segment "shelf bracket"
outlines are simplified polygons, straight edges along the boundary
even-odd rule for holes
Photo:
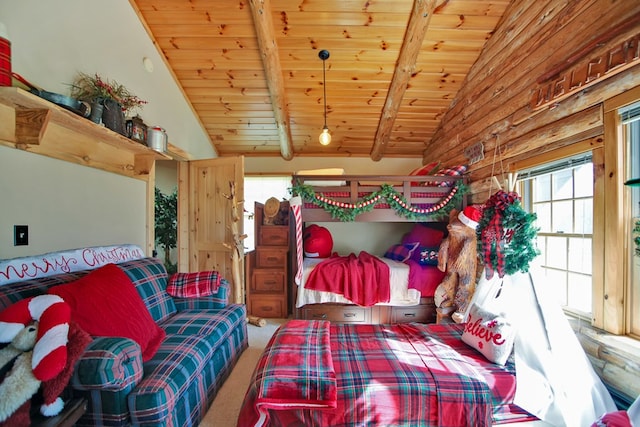
[[[15,131],[16,143],[21,144],[27,144],[38,145],[40,144],[45,133],[50,120],[51,112],[49,109],[28,109],[16,108],[15,113]]]

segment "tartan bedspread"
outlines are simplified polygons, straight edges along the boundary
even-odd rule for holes
[[[255,416],[247,416],[260,412],[255,408],[259,392],[253,379],[246,395],[238,422],[239,427],[258,425],[279,426],[340,426],[344,427],[381,426],[439,426],[443,427],[486,426],[507,422],[536,419],[511,404],[515,390],[515,369],[510,361],[503,367],[489,362],[481,355],[461,341],[462,325],[452,324],[441,325],[412,323],[393,325],[330,325],[330,356],[334,366],[337,392],[335,406],[320,409],[302,408],[286,409],[264,408],[262,423],[257,425]],[[298,354],[299,374],[304,371],[310,356],[307,351]],[[258,365],[257,372],[269,361],[275,360],[269,355],[268,346]],[[298,329],[305,323],[298,323]]]

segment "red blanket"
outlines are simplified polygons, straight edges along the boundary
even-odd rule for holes
[[[342,295],[353,303],[363,306],[370,306],[382,302],[390,302],[390,274],[388,265],[376,257],[362,250],[357,257],[353,253],[345,257],[335,255],[318,264],[310,273],[304,287],[313,290],[331,292]]]

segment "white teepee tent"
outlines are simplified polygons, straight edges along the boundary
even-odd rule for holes
[[[518,273],[501,277],[495,274],[489,279],[482,275],[473,298],[476,305],[495,312],[502,312],[518,329],[513,351],[516,369],[517,385],[515,400],[516,404],[547,423],[557,426],[580,427],[589,426],[603,414],[617,409],[608,391],[594,370],[553,293],[552,284],[535,283],[530,273]]]

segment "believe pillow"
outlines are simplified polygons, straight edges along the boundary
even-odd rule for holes
[[[143,361],[147,361],[153,357],[165,336],[165,331],[155,323],[130,278],[116,264],[108,264],[94,270],[78,280],[49,288],[48,293],[60,296],[70,305],[72,318],[83,329],[92,336],[123,337],[129,338],[137,342],[141,346]]]
[[[488,360],[499,365],[504,365],[511,354],[516,334],[516,328],[501,314],[495,314],[491,312],[480,308],[475,303],[471,306],[462,336],[462,341],[474,348],[484,355]]]

